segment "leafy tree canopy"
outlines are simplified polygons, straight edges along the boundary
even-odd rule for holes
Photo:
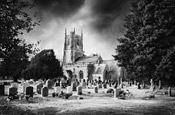
[[[36,79],[34,80],[41,79],[49,79],[61,77],[63,75],[63,71],[61,65],[60,67],[60,63],[59,60],[57,60],[53,50],[42,50],[41,52],[36,55],[31,59],[31,63],[30,63],[25,71],[23,71],[23,77],[26,79]]]
[[[129,14],[125,19],[125,25],[124,25],[126,29],[125,38],[118,38],[120,45],[117,46],[116,51],[115,59],[119,61],[120,65],[121,66],[126,68],[127,72],[135,76],[136,78],[141,80],[153,78],[158,79],[164,79],[170,82],[175,82],[174,74],[175,68],[174,52],[175,44],[175,0],[138,0],[132,4],[132,8]]]

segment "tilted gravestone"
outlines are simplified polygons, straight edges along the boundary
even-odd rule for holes
[[[30,95],[28,96],[33,97],[33,87],[32,86],[28,86],[27,88],[26,86],[26,95]]]
[[[0,85],[0,95],[4,95],[5,93],[5,89],[4,85]]]
[[[44,87],[41,89],[41,93],[42,97],[47,97],[48,95],[49,90],[48,87]]]
[[[75,81],[74,83],[71,84],[72,90],[73,91],[78,91],[76,90],[77,86]]]
[[[114,89],[114,98],[117,98],[119,95],[119,89],[115,88],[117,89]]]
[[[50,89],[52,88],[52,80],[48,79],[46,82],[46,86]]]
[[[98,88],[99,87],[95,86],[94,91],[96,93],[98,93]]]
[[[77,95],[82,95],[82,86],[78,86],[77,89]]]
[[[36,87],[37,93],[40,94],[41,94],[41,90],[43,86],[43,83],[39,83]]]
[[[56,95],[57,94],[60,95],[61,93],[61,87],[57,86],[58,87],[54,87],[54,91]]]
[[[15,87],[10,87],[8,90],[8,94],[9,96],[13,96],[17,94],[18,92],[17,93],[17,88]]]

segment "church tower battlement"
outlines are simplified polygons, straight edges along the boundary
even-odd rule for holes
[[[81,35],[79,35],[75,33],[75,28],[73,32],[72,30],[68,36],[67,31],[67,29],[65,29],[65,37],[64,50],[63,63],[64,65],[68,64],[72,64],[75,63],[76,59],[83,56],[84,55],[83,46],[83,33],[81,30]]]

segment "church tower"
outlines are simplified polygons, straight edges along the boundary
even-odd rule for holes
[[[75,34],[75,27],[73,32],[72,30],[68,36],[67,33],[67,29],[65,29],[65,38],[64,49],[63,64],[64,65],[68,64],[72,64],[75,63],[76,59],[83,56],[84,53],[83,48],[83,33],[81,30],[81,35]]]

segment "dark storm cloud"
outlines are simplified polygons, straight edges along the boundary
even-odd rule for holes
[[[120,20],[122,21],[124,17],[129,10],[131,2],[133,1],[131,0],[94,0],[92,6],[91,6],[93,11],[93,15],[96,16],[97,19],[93,23],[94,28],[100,31],[106,29],[110,28],[115,21],[118,20],[118,21]]]
[[[38,3],[38,9],[40,13],[44,13],[46,11],[50,13],[54,16],[63,17],[68,17],[73,14],[84,4],[85,0],[39,0]]]

